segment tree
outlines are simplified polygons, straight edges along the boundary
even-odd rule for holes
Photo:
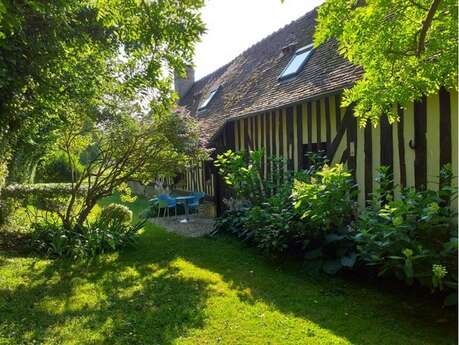
[[[458,23],[457,0],[327,0],[318,10],[318,23],[314,39],[315,47],[330,39],[337,39],[339,44],[339,52],[353,64],[362,66],[365,75],[351,88],[344,91],[343,105],[355,104],[355,114],[363,126],[367,120],[377,123],[381,114],[388,114],[391,120],[397,120],[397,115],[393,109],[393,105],[398,104],[403,105],[419,99],[424,95],[435,93],[442,87],[457,89],[458,69],[458,37],[457,33]]]
[[[67,201],[65,211],[59,214],[65,229],[79,231],[99,199],[112,194],[114,190],[121,188],[130,180],[135,179],[144,182],[148,182],[160,175],[174,175],[176,171],[184,167],[188,160],[206,158],[206,152],[201,144],[197,123],[184,111],[179,110],[174,113],[161,113],[145,116],[137,116],[119,109],[115,112],[105,109],[94,122],[88,123],[86,118],[77,116],[72,119],[72,125],[67,127],[60,138],[59,143],[61,150],[66,152],[70,166],[74,169],[77,163],[73,157],[82,156],[84,163],[84,170],[77,175],[73,175],[70,196]],[[86,190],[81,200],[79,197],[82,187]]]
[[[53,144],[59,135],[58,131],[68,124],[67,117],[74,112],[93,113],[95,108],[99,107],[106,94],[120,94],[134,96],[150,93],[154,96],[152,107],[166,109],[172,104],[171,73],[164,73],[164,69],[183,71],[186,64],[190,63],[195,44],[204,29],[198,13],[203,4],[202,0],[179,1],[175,0],[152,1],[142,0],[57,0],[53,1],[33,0],[24,1],[0,0],[0,183],[8,172],[10,180],[22,181],[28,179],[35,163]]]

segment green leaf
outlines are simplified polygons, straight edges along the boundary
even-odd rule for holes
[[[413,270],[412,261],[408,259],[406,260],[405,261],[404,268],[404,272],[407,278],[410,280],[412,279],[414,274]]]

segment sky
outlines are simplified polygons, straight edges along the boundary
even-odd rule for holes
[[[207,31],[203,36],[201,42],[197,44],[194,63],[195,67],[195,75],[196,81],[227,63],[254,44],[275,31],[301,16],[323,2],[323,0],[284,0],[283,4],[280,0],[207,0],[202,12],[202,19],[206,23]]]

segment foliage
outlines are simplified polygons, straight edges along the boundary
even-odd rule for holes
[[[352,63],[363,68],[363,77],[350,89],[345,90],[343,105],[355,104],[355,114],[362,125],[368,120],[376,124],[382,114],[389,114],[392,121],[398,117],[393,108],[394,104],[405,105],[426,95],[437,93],[441,86],[457,89],[458,71],[458,38],[457,33],[458,21],[457,2],[453,0],[371,0],[364,1],[346,0],[328,0],[318,9],[318,22],[314,39],[315,47],[331,39],[337,39],[339,44],[339,52]]]
[[[119,222],[123,224],[127,223],[131,223],[133,215],[131,210],[127,206],[120,204],[115,203],[111,203],[103,208],[100,215],[100,219],[105,223],[109,223],[113,221]]]
[[[198,13],[203,4],[202,0],[174,1],[99,0],[95,1],[65,0],[49,1],[33,0],[22,2],[10,0],[1,0],[0,5],[0,156],[0,161],[8,163],[10,181],[30,181],[29,177],[42,157],[53,148],[55,143],[69,123],[68,119],[77,114],[85,116],[88,121],[108,102],[121,98],[128,100],[132,108],[145,108],[156,113],[163,112],[173,104],[175,97],[170,88],[173,71],[184,72],[185,66],[192,61],[194,45],[205,29]]]
[[[356,211],[355,197],[357,192],[350,173],[346,169],[342,163],[331,167],[325,164],[321,169],[314,169],[307,180],[295,180],[292,191],[292,196],[295,210],[302,222],[300,237],[302,241],[306,259],[316,261],[318,267],[322,268],[326,273],[334,274],[344,267],[352,268],[356,260],[355,248],[352,239],[352,230],[348,227],[352,221]]]
[[[245,208],[226,210],[223,215],[216,220],[215,225],[214,235],[222,232],[234,235],[243,241],[247,241],[261,249],[266,254],[273,257],[283,254],[292,247],[296,246],[297,242],[296,233],[294,227],[295,214],[292,211],[292,204],[279,195],[275,195],[267,199],[264,203]]]
[[[68,196],[73,190],[71,183],[36,183],[34,184],[13,184],[8,186],[3,189],[2,194],[8,197],[17,199],[22,200],[27,200],[31,197],[36,197],[40,196],[45,198],[49,198],[59,196]],[[81,185],[77,192],[79,195],[83,195],[85,192],[85,185]]]
[[[284,170],[285,160],[279,157],[266,157],[271,169],[270,174],[264,179],[262,168],[265,155],[263,150],[258,150],[247,152],[235,152],[229,150],[217,156],[214,164],[218,169],[219,174],[223,177],[226,184],[232,188],[236,194],[237,198],[246,200],[255,205],[263,202],[266,198],[276,194],[277,190],[289,179],[288,173]]]
[[[374,267],[378,270],[380,275],[392,274],[411,285],[415,281],[434,290],[441,290],[447,287],[457,289],[457,254],[458,248],[457,227],[454,223],[455,215],[449,206],[446,200],[453,200],[457,197],[455,190],[447,185],[443,185],[439,191],[416,191],[413,187],[402,190],[400,198],[393,200],[383,191],[378,191],[373,203],[362,213],[356,225],[356,233],[355,238],[360,258],[366,265]],[[387,169],[383,169],[380,179],[386,182],[382,185],[392,185],[391,175],[387,173]],[[441,174],[448,175],[447,170],[443,169]]]
[[[280,193],[269,198],[260,205],[254,206],[247,211],[247,215],[244,224],[244,229],[253,235],[253,238],[258,248],[262,249],[266,253],[271,256],[276,256],[280,254],[285,254],[289,249],[290,253],[297,246],[298,238],[297,239],[298,231],[295,220],[298,219],[293,211],[292,203],[288,194]]]
[[[37,168],[37,172],[35,177],[35,181],[43,183],[68,182],[72,182],[72,168],[69,163],[69,159],[63,152],[59,151],[53,151],[50,155],[41,161],[40,162]],[[79,160],[79,157],[73,157],[71,158],[75,163],[75,164],[73,173],[77,176],[81,173],[84,167]]]
[[[215,222],[215,228],[212,234],[214,235],[218,233],[225,233],[232,234],[236,236],[243,241],[246,241],[252,239],[253,233],[247,229],[245,227],[248,209],[233,209],[231,210],[225,210],[222,216],[218,217]]]
[[[261,167],[263,156],[263,151],[251,151],[247,154],[243,152],[234,152],[229,150],[217,156],[217,157],[214,163],[227,185],[233,188],[238,197],[246,199],[255,204],[257,203],[265,197],[265,191],[261,174]]]
[[[321,150],[317,152],[307,152],[305,155],[308,163],[308,167],[306,169],[303,173],[303,176],[313,176],[317,171],[322,170],[324,166],[329,164],[329,160],[327,156],[326,151],[322,150]]]
[[[45,221],[49,218],[53,220],[66,209],[66,203],[70,195],[74,194],[76,202],[80,201],[86,192],[86,185],[81,185],[77,190],[69,183],[39,183],[35,184],[13,184],[4,188],[2,192],[4,199],[1,205],[2,212],[5,222],[9,221],[13,209],[19,207],[24,206],[29,222],[33,223],[39,221]]]
[[[276,157],[269,157],[270,165],[273,169],[266,179],[262,178],[261,163],[263,159],[263,152],[236,153],[229,151],[219,156],[216,164],[226,183],[235,188],[236,198],[250,201],[246,207],[227,211],[217,220],[215,232],[228,232],[236,235],[244,240],[248,240],[270,256],[298,254],[304,253],[308,259],[321,259],[320,265],[329,273],[334,273],[343,267],[351,267],[355,263],[356,257],[352,240],[348,226],[353,218],[355,207],[355,191],[350,174],[341,164],[331,168],[326,165],[326,157],[321,153],[309,153],[308,160],[311,164],[307,170],[298,172],[293,175],[285,172],[285,161]]]
[[[76,189],[69,183],[39,183],[35,184],[13,184],[4,188],[2,192],[4,199],[1,206],[4,217],[4,221],[8,221],[8,217],[12,214],[7,210],[13,207],[24,207],[30,222],[34,223],[38,221],[46,221],[51,218],[54,221],[56,217],[62,214],[66,208],[66,204],[68,199],[72,194],[75,195],[75,202],[79,203],[86,192],[86,186],[82,185]]]
[[[285,168],[286,164],[285,159],[273,156],[265,157],[270,169],[268,176],[264,177],[263,164],[265,158],[263,149],[247,152],[234,152],[230,150],[218,156],[215,164],[224,180],[235,192],[235,204],[242,204],[237,208],[228,210],[217,220],[215,233],[222,231],[232,233],[244,240],[249,240],[269,255],[277,255],[284,252],[290,241],[290,235],[288,234],[290,218],[292,214],[289,198],[292,185],[292,174],[287,172]]]
[[[116,190],[120,191],[126,189],[126,183],[130,180],[141,181],[145,183],[152,180],[157,176],[171,174],[186,165],[190,159],[197,159],[206,157],[206,151],[200,146],[199,131],[196,121],[185,112],[153,114],[146,116],[139,114],[135,117],[125,109],[117,109],[108,108],[106,113],[102,114],[94,123],[89,124],[81,118],[75,117],[73,126],[69,126],[60,140],[59,145],[69,158],[69,163],[73,172],[76,162],[70,157],[83,156],[84,168],[78,176],[72,172],[72,192],[65,204],[67,209],[61,215],[65,228],[78,230],[83,224],[93,208],[100,199],[110,195]],[[76,192],[82,185],[86,185],[87,191],[82,201],[82,205],[78,205]]]
[[[295,180],[292,192],[292,196],[294,199],[295,209],[311,231],[315,231],[328,232],[334,229],[339,229],[349,224],[354,214],[356,190],[352,180],[352,176],[346,169],[343,164],[338,164],[332,167],[325,165],[321,170],[314,173],[308,181]]]
[[[140,222],[133,225],[122,221],[118,218],[101,218],[92,223],[87,224],[82,228],[80,232],[70,231],[66,229],[59,223],[45,222],[41,222],[33,224],[33,228],[31,245],[33,249],[52,257],[63,257],[77,259],[83,259],[92,258],[99,254],[113,251],[132,246],[135,244],[138,232],[143,227],[144,223]]]

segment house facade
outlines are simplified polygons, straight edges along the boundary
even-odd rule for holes
[[[359,189],[359,204],[363,206],[371,193],[378,187],[375,178],[378,170],[382,165],[391,167],[396,185],[433,189],[439,189],[439,171],[444,164],[451,163],[456,177],[458,173],[458,116],[457,91],[443,89],[437,94],[429,95],[417,102],[404,105],[393,105],[401,120],[391,125],[384,115],[376,127],[369,124],[364,128],[358,126],[351,107],[342,107],[340,100],[343,90],[352,86],[362,75],[362,69],[351,64],[337,53],[337,42],[330,41],[314,49],[312,45],[316,15],[315,9],[255,44],[226,65],[198,81],[194,81],[194,73],[190,68],[186,79],[176,79],[176,90],[180,97],[179,104],[187,108],[200,123],[204,135],[217,154],[230,149],[238,151],[263,148],[267,155],[283,156],[287,161],[286,169],[296,171],[307,166],[306,153],[324,150],[332,163],[344,162],[352,172]],[[210,162],[201,162],[186,172],[184,180],[185,189],[192,191],[204,191],[216,201],[217,209],[222,209],[221,201],[224,195],[223,183]],[[264,174],[269,172],[269,164],[265,159]]]

